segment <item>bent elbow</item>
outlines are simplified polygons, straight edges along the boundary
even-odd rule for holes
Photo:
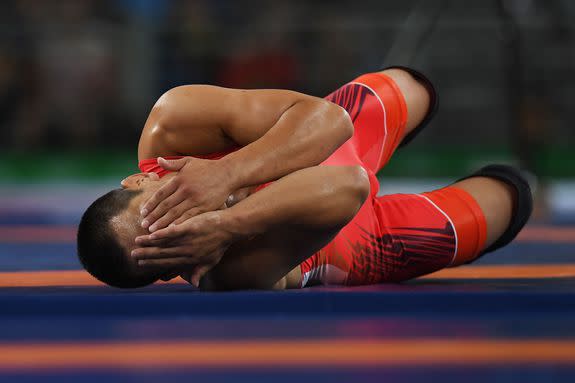
[[[370,194],[370,184],[369,177],[365,169],[360,166],[348,166],[341,169],[343,173],[339,180],[339,189],[337,192],[343,197],[340,201],[339,208],[346,221],[351,220],[357,213]]]
[[[352,120],[349,114],[343,107],[339,107],[340,111],[341,118],[340,119],[340,127],[344,133],[346,138],[346,141],[354,136],[354,125]]]
[[[349,167],[350,187],[350,191],[354,199],[359,203],[360,207],[365,201],[368,197],[370,193],[370,184],[369,177],[367,171],[361,166],[358,165]]]
[[[354,132],[354,125],[347,111],[339,105],[330,101],[323,99],[313,99],[314,107],[314,111],[322,116],[324,131],[329,134],[330,139],[336,139],[338,146],[342,144],[353,136]]]
[[[334,126],[341,134],[344,139],[342,143],[346,141],[352,137],[354,133],[354,126],[351,118],[348,113],[344,108],[337,104],[329,102],[334,120]]]

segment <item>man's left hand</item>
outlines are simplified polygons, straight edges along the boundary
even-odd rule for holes
[[[158,163],[163,169],[178,172],[175,176],[159,189],[144,204],[141,209],[141,214],[143,218],[142,226],[152,232],[166,227],[172,223],[178,224],[196,215],[220,208],[234,190],[230,182],[231,176],[221,161],[217,160],[208,160],[188,157],[176,160],[158,159]]]
[[[150,266],[162,269],[171,270],[187,271],[193,268],[191,275],[191,283],[197,287],[202,276],[219,262],[232,241],[232,234],[226,229],[222,223],[221,211],[214,211],[198,215],[178,225],[172,225],[148,235],[138,236],[135,241],[138,247],[131,252],[131,256],[135,258],[139,266],[145,267]]]

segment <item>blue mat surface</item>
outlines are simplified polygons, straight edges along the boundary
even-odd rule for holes
[[[64,345],[87,345],[88,352],[91,344],[126,344],[136,352],[142,344],[158,346],[158,355],[162,354],[162,342],[190,342],[194,344],[246,344],[246,351],[255,344],[271,345],[286,342],[324,344],[334,341],[367,346],[376,342],[416,342],[413,363],[403,361],[398,364],[356,361],[349,364],[319,359],[313,363],[284,366],[263,361],[242,367],[228,360],[219,365],[179,365],[153,366],[128,364],[122,367],[111,364],[73,366],[35,364],[33,356],[26,365],[0,363],[0,381],[13,382],[151,382],[196,379],[200,381],[234,382],[291,382],[296,381],[339,382],[413,382],[424,381],[461,382],[575,382],[575,358],[563,353],[557,361],[544,355],[555,355],[542,342],[575,351],[575,275],[561,276],[513,278],[500,277],[420,279],[401,284],[347,288],[312,288],[295,291],[252,291],[221,293],[201,293],[184,284],[157,285],[133,291],[124,291],[102,286],[50,286],[22,287],[6,286],[0,288],[0,347],[6,360],[10,355],[10,347],[29,346],[31,355],[49,356],[36,351],[47,345],[55,350]],[[27,211],[17,225],[0,225],[0,229],[36,225],[30,235],[37,235],[37,227],[56,228],[64,222],[72,231],[62,241],[44,241],[24,236],[0,239],[0,272],[80,270],[80,266],[76,258],[72,221]],[[558,241],[520,241],[477,262],[478,266],[535,265],[574,265],[574,239]],[[526,359],[512,357],[501,363],[477,354],[478,360],[468,359],[460,362],[446,357],[433,363],[415,351],[427,349],[429,342],[462,342],[462,353],[478,341],[485,341],[495,349],[506,342],[544,350],[540,361],[526,354]],[[353,356],[361,349],[343,350]]]

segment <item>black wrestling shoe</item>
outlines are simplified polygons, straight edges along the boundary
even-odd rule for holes
[[[381,69],[383,70],[392,69],[399,69],[407,72],[415,78],[418,82],[424,86],[428,93],[430,98],[430,106],[426,115],[422,122],[419,125],[403,138],[402,142],[397,146],[400,148],[408,144],[426,127],[436,114],[439,106],[439,96],[432,82],[424,75],[420,72],[412,68],[401,66],[392,66]]]
[[[492,252],[510,243],[519,233],[528,221],[532,213],[533,207],[533,199],[530,185],[524,173],[514,167],[506,165],[489,165],[468,176],[458,180],[458,182],[473,177],[490,177],[506,183],[511,186],[516,190],[516,197],[510,224],[504,233],[490,246],[481,253],[479,257],[475,258],[473,261],[487,253]]]

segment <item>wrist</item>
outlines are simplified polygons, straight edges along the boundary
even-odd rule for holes
[[[221,217],[221,223],[222,227],[230,236],[231,241],[234,242],[244,239],[248,239],[259,233],[258,232],[257,227],[250,220],[247,214],[241,209],[234,207],[226,209],[220,211]]]
[[[264,169],[264,163],[250,145],[249,145],[237,151],[229,154],[221,159],[226,167],[234,184],[235,190],[246,187],[257,185],[268,181],[262,178],[262,172]]]
[[[238,161],[234,161],[232,156],[230,159],[230,157],[233,153],[216,161],[219,166],[219,171],[225,175],[226,181],[230,191],[230,194],[235,191],[247,185],[244,185],[244,178],[242,172],[242,167],[240,166]]]

